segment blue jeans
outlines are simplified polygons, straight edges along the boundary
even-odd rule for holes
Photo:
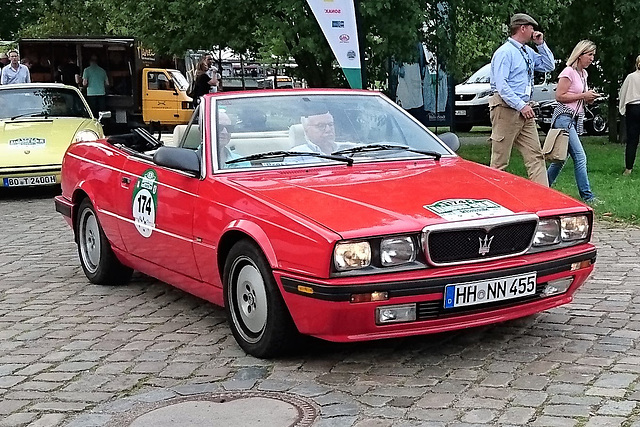
[[[574,172],[577,185],[580,196],[584,201],[588,201],[594,198],[587,174],[587,160],[586,155],[576,130],[576,120],[567,115],[560,115],[553,124],[553,128],[568,129],[569,137],[568,154],[573,159],[574,167]],[[547,173],[550,187],[553,184],[564,165],[564,162],[552,162],[548,168]]]

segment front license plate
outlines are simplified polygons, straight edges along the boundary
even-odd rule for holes
[[[42,185],[48,185],[56,183],[56,179],[54,175],[49,175],[45,176],[30,177],[8,178],[3,178],[3,186],[6,187],[33,186]]]
[[[455,110],[455,115],[458,116],[465,116],[466,114],[466,110]]]
[[[444,308],[454,308],[507,300],[536,294],[536,272],[493,279],[449,285],[445,289]]]

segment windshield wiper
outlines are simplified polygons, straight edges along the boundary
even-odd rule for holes
[[[353,164],[354,159],[335,154],[325,154],[313,152],[283,151],[271,151],[269,152],[259,153],[230,160],[225,162],[225,164],[230,164],[253,160],[283,157],[316,157],[326,159],[346,162],[349,165]]]
[[[414,149],[410,147],[390,144],[370,144],[366,145],[360,146],[339,150],[333,152],[332,155],[338,155],[359,153],[364,152],[368,152],[390,150],[402,150],[410,152],[422,154],[434,157],[436,161],[441,159],[441,154],[434,151],[430,151]]]
[[[13,117],[12,116],[10,120],[14,120],[21,117],[27,117],[25,116],[32,117],[40,117],[42,116],[46,118],[50,115],[49,114],[41,112],[36,113],[32,112],[28,113],[21,114]]]

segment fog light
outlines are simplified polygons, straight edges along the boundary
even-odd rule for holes
[[[567,291],[572,283],[573,283],[574,277],[563,278],[556,280],[552,280],[547,283],[542,293],[543,296],[550,296],[563,293]]]
[[[416,304],[403,304],[401,305],[394,305],[378,307],[376,309],[376,324],[384,324],[405,322],[416,321]]]

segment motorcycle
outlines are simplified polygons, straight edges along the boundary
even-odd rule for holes
[[[605,135],[608,131],[608,123],[606,117],[606,108],[607,106],[605,98],[601,98],[596,100],[593,104],[584,104],[585,113],[584,122],[584,130],[589,135]],[[554,100],[540,102],[534,109],[536,115],[536,119],[541,130],[546,133],[550,129],[553,112],[557,103],[558,102]]]

